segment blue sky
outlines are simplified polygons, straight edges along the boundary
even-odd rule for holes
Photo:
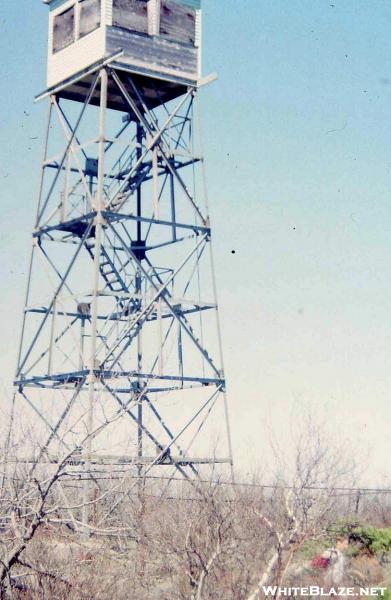
[[[340,0],[204,0],[204,74],[217,70],[220,79],[202,93],[203,122],[226,362],[235,450],[239,465],[261,465],[268,450],[263,424],[271,422],[282,435],[290,419],[299,427],[301,410],[308,405],[337,432],[362,448],[370,448],[366,480],[380,482],[387,473],[386,457],[390,455],[391,329],[391,182],[390,178],[391,102],[391,5],[388,1]],[[8,1],[1,17],[0,110],[0,199],[3,213],[0,225],[2,295],[0,299],[2,370],[0,377],[6,395],[14,366],[28,256],[30,231],[38,179],[46,106],[33,104],[33,96],[45,89],[47,8],[37,0]]]

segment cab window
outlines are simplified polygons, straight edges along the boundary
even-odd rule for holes
[[[148,2],[145,0],[113,0],[113,25],[119,27],[138,32],[148,34]]]
[[[80,5],[80,14],[79,33],[79,37],[83,37],[88,34],[100,27],[101,21],[101,0],[81,0]]]
[[[53,52],[57,52],[72,44],[75,40],[75,8],[74,6],[54,17],[53,42]]]
[[[189,44],[195,45],[195,34],[196,12],[189,7],[184,6],[172,0],[161,0],[160,25],[160,35],[171,39],[177,41]]]

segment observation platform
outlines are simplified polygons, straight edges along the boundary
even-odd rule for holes
[[[111,56],[98,61],[89,67],[75,74],[56,85],[50,87],[36,97],[36,102],[52,95],[68,100],[79,102],[84,104],[87,100],[93,82],[98,71],[105,66],[110,67],[119,77],[128,95],[134,100],[141,112],[143,108],[135,93],[129,79],[133,82],[146,106],[149,110],[153,109],[185,94],[190,87],[198,88],[209,80],[196,81],[192,79],[178,76],[162,77],[150,70],[137,68],[133,66],[125,66],[120,59],[124,52],[120,50]],[[122,111],[127,113],[131,112],[129,106],[115,81],[109,77],[107,96],[107,107],[112,110]],[[89,98],[89,104],[93,106],[100,106],[100,89],[98,84]]]

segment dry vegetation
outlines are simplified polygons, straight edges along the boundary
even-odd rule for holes
[[[334,544],[339,535],[352,539],[345,551],[347,565],[339,585],[388,585],[391,573],[386,539],[383,551],[377,553],[352,533],[355,521],[384,529],[391,526],[391,505],[387,495],[362,498],[358,515],[355,496],[341,495],[334,490],[343,481],[352,480],[353,465],[341,459],[340,450],[325,444],[319,432],[312,428],[312,436],[301,436],[291,457],[291,469],[281,464],[273,487],[213,485],[178,485],[162,495],[163,483],[147,484],[143,492],[116,486],[115,493],[123,499],[115,507],[108,492],[109,483],[100,484],[88,506],[89,524],[88,535],[82,521],[84,507],[80,488],[67,477],[69,456],[60,465],[56,465],[46,480],[37,476],[37,471],[18,464],[3,482],[1,500],[0,577],[2,598],[24,598],[150,600],[255,600],[261,597],[262,585],[293,585],[324,584],[326,574],[311,567],[311,557]]]

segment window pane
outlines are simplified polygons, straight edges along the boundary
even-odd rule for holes
[[[113,25],[116,26],[143,33],[148,33],[148,15],[147,0],[113,0]]]
[[[71,8],[62,13],[54,18],[53,43],[53,52],[56,52],[72,44],[75,40],[75,10],[73,6]]]
[[[195,26],[196,16],[195,11],[188,7],[179,4],[171,0],[162,0],[161,4],[160,27],[160,33],[162,36],[170,38],[174,40],[195,45]]]
[[[80,38],[84,36],[100,27],[101,7],[101,0],[82,0],[80,7],[80,27],[79,32]]]

